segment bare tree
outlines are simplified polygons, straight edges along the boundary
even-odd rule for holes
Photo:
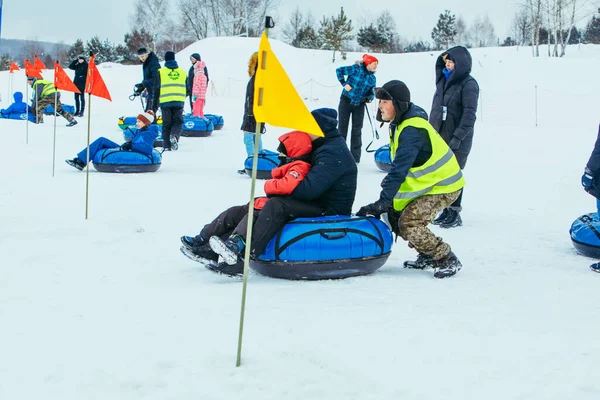
[[[153,35],[158,35],[158,40],[167,39],[173,25],[169,17],[168,0],[137,0],[135,4],[134,15],[132,16],[133,28],[142,29],[142,28]]]
[[[539,57],[539,37],[541,25],[542,0],[528,0],[528,6],[531,22],[531,35],[532,55],[535,57]]]
[[[211,19],[210,0],[178,0],[178,6],[181,13],[180,15],[181,23],[184,29],[188,34],[187,36],[192,37],[199,40],[207,37],[209,30],[209,23]]]
[[[456,30],[455,43],[459,45],[465,45],[467,41],[468,31],[467,26],[462,16],[458,16],[456,22]]]
[[[282,30],[283,35],[287,43],[293,43],[298,37],[303,28],[304,28],[305,20],[304,16],[298,6],[290,17],[290,18]]]
[[[528,40],[528,36],[530,36],[531,28],[531,20],[528,11],[524,6],[514,15],[511,25],[511,33],[515,40],[518,45],[525,45]]]

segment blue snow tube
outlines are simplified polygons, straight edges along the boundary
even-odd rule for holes
[[[188,137],[206,137],[211,135],[214,129],[214,125],[210,119],[197,116],[192,116],[188,114],[184,116],[183,128],[182,129],[181,136]]]
[[[220,130],[223,128],[224,124],[224,120],[222,116],[210,114],[205,114],[205,117],[211,120],[213,124],[214,128],[214,130]]]
[[[578,252],[589,257],[600,259],[600,219],[597,213],[591,213],[580,216],[572,224],[570,230],[570,234],[573,245]]]
[[[392,164],[390,153],[390,145],[388,144],[377,149],[374,156],[377,167],[381,170],[385,172],[389,172],[391,168]]]
[[[123,151],[116,148],[114,149],[106,149],[101,151],[96,154],[93,160],[93,165],[96,170],[100,172],[131,173],[155,172],[161,167],[162,156],[160,152],[153,150],[151,156],[132,151]]]
[[[21,113],[1,114],[0,112],[0,118],[6,119],[19,120],[23,120],[23,121],[27,119],[31,122],[35,122],[36,118],[35,114],[29,113]]]
[[[123,130],[123,136],[125,141],[128,142],[132,140],[138,128],[132,127],[127,128]],[[163,147],[162,129],[162,125],[158,125],[158,128],[159,134],[155,140],[154,143],[153,147]]]
[[[71,105],[62,104],[62,107],[65,112],[72,114],[75,112],[75,107]],[[54,108],[51,106],[53,105],[49,105],[43,109],[43,114],[48,115],[53,115],[54,111]]]
[[[262,150],[262,152],[258,154],[257,179],[272,179],[271,173],[272,169],[279,165],[279,161],[278,157],[279,153],[268,150]],[[247,175],[251,177],[252,175],[253,156],[250,156],[245,159],[244,166]]]
[[[250,260],[250,267],[261,274],[277,278],[296,280],[336,279],[369,274],[383,266],[390,254],[393,242],[392,233],[386,224],[376,218],[338,215],[309,218],[298,218],[287,223],[284,227],[269,243],[267,247],[257,260]]]

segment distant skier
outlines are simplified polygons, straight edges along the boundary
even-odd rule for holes
[[[446,51],[439,56],[435,65],[436,81],[436,88],[429,117],[429,121],[434,128],[442,137],[454,153],[461,169],[465,168],[468,156],[471,151],[479,92],[479,87],[477,82],[470,74],[472,66],[472,59],[468,50],[460,45]],[[432,223],[444,228],[450,228],[462,225],[462,220],[460,216],[463,193],[461,192],[460,196],[435,219]]]
[[[598,214],[600,211],[600,126],[596,142],[581,179],[582,185],[587,192],[596,198]],[[600,263],[595,263],[589,266],[592,271],[600,273]]]

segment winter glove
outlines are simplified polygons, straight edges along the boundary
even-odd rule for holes
[[[132,143],[130,142],[124,142],[120,147],[121,150],[124,151],[128,151],[132,149]]]
[[[587,169],[586,167],[583,176],[582,174],[581,183],[585,190],[589,190],[592,186],[593,182],[593,176],[591,170]]]
[[[380,200],[379,200],[374,203],[361,207],[355,216],[365,216],[370,215],[378,219],[379,219],[382,214],[388,211],[389,206],[385,204]]]
[[[369,103],[373,100],[372,99],[368,97],[365,97],[361,99],[361,103]]]
[[[192,97],[192,101],[195,102],[197,99],[197,95],[193,95]]]
[[[460,147],[461,143],[461,140],[455,137],[453,137],[448,144],[449,146],[452,150],[456,150]]]

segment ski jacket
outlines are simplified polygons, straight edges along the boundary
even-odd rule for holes
[[[363,62],[358,62],[350,66],[343,66],[336,69],[337,78],[343,87],[344,85],[348,84],[353,88],[349,91],[342,89],[341,100],[346,101],[355,106],[357,106],[365,102],[374,98],[374,94],[373,90],[376,85],[376,78],[373,72],[368,71]]]
[[[155,85],[159,75],[158,71],[160,68],[160,64],[158,58],[153,51],[147,57],[142,66],[143,72],[143,78],[142,83],[145,89],[147,90],[149,98],[152,98],[154,91]]]
[[[194,74],[193,80],[193,84],[191,94],[197,96],[201,99],[205,99],[206,95],[208,80],[205,74],[200,71],[206,67],[203,61],[197,61],[194,65],[194,69],[198,72]]]
[[[0,110],[0,112],[3,116],[7,117],[13,114],[22,114],[30,111],[31,110],[27,103],[23,102],[23,96],[22,92],[15,92],[13,95],[14,103],[10,105],[7,109]]]
[[[188,75],[186,81],[186,96],[190,96],[193,94],[192,91],[195,75],[195,68],[194,70],[195,63],[189,68]],[[206,66],[204,63],[203,71],[206,78],[206,81],[208,85],[209,79],[208,71]],[[197,60],[196,63],[198,62]]]
[[[477,82],[470,74],[472,66],[472,58],[467,49],[461,46],[456,46],[441,54],[436,61],[436,90],[433,98],[429,121],[454,152],[463,169],[465,165],[467,156],[471,151],[479,92],[479,87]],[[445,58],[449,55],[454,62],[454,69],[447,79],[444,73],[445,67]]]
[[[82,94],[84,93],[86,80],[87,78],[88,64],[85,60],[81,63],[78,62],[79,59],[74,59],[70,64],[68,68],[75,71],[75,73],[73,81],[76,86],[81,92]]]
[[[147,155],[151,155],[154,148],[154,143],[159,133],[158,129],[158,125],[153,124],[141,129],[136,130],[133,137],[131,141],[132,149],[133,151]]]
[[[256,120],[253,113],[254,87],[255,75],[252,75],[247,85],[246,91],[244,111],[243,121],[240,129],[245,132],[254,133],[256,132]],[[261,124],[261,133],[265,133],[265,128],[264,124]]]

